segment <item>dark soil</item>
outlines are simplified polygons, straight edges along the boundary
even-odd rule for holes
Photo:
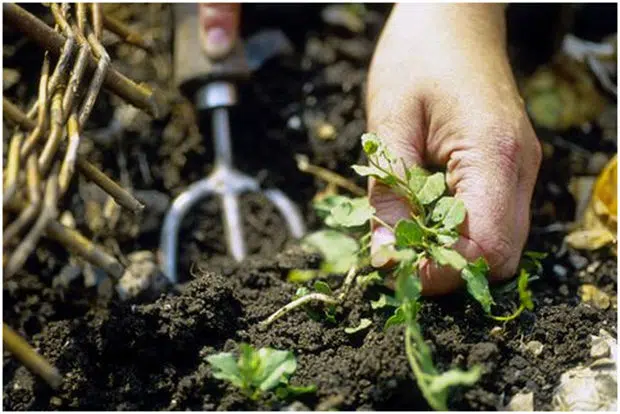
[[[282,220],[260,195],[245,195],[242,209],[251,257],[239,265],[227,258],[218,202],[209,199],[187,219],[181,237],[181,274],[185,282],[153,302],[129,303],[104,299],[96,287],[88,288],[81,277],[63,287],[56,282],[69,257],[65,251],[51,242],[44,242],[17,279],[3,282],[3,320],[17,330],[66,376],[61,390],[53,391],[5,352],[3,360],[4,410],[250,410],[254,409],[427,410],[405,358],[402,328],[381,329],[389,314],[372,310],[368,299],[375,299],[379,293],[355,287],[337,313],[338,324],[314,321],[303,311],[292,312],[263,331],[256,324],[290,301],[297,287],[286,280],[290,269],[318,267],[321,258],[301,251],[285,232]],[[545,225],[573,220],[575,203],[567,188],[571,177],[582,172],[583,157],[555,144],[553,132],[539,130],[539,137],[555,150],[545,158],[534,198],[530,249],[549,252],[541,278],[533,283],[535,309],[498,328],[462,293],[424,302],[420,320],[439,370],[482,364],[486,373],[474,387],[457,389],[450,397],[449,407],[460,410],[500,410],[517,391],[534,391],[536,410],[550,410],[551,396],[562,372],[589,359],[590,336],[603,328],[616,337],[617,313],[615,301],[606,311],[581,302],[577,292],[582,283],[592,283],[615,298],[617,292],[617,258],[607,252],[579,253],[563,245],[564,232],[546,232]],[[284,8],[285,31],[295,43],[297,54],[268,62],[241,91],[243,105],[233,113],[234,150],[239,169],[285,191],[301,206],[311,229],[320,225],[311,208],[311,199],[325,184],[297,171],[293,154],[306,153],[312,162],[351,177],[348,165],[362,160],[358,137],[364,132],[363,89],[372,47],[386,15],[380,7],[366,14],[366,32],[355,35],[321,22],[318,6]],[[112,177],[122,182],[124,173],[134,189],[157,191],[164,199],[174,197],[190,183],[210,172],[212,157],[207,127],[204,142],[193,120],[192,108],[180,99],[171,118],[163,122],[139,118],[108,143],[88,141],[84,151]],[[293,385],[317,384],[317,391],[296,401],[278,401],[268,396],[256,402],[244,398],[236,389],[213,377],[205,356],[218,352],[236,350],[241,342],[292,350],[299,362]],[[170,58],[170,17],[166,6],[128,5],[111,11],[126,14],[145,30],[151,26],[164,51],[156,59],[136,58],[132,47],[114,44],[107,45],[119,68],[136,80],[149,80],[174,94],[166,67],[155,71],[154,64]],[[73,211],[78,229],[125,255],[135,250],[156,250],[159,226],[146,225],[148,221],[159,223],[164,210],[155,205],[138,219],[124,212],[117,226],[105,233],[93,233],[79,212],[84,210],[84,198],[76,191],[65,207]],[[589,153],[615,153],[615,146],[601,140],[596,128],[589,132],[571,131],[561,137]],[[118,102],[103,94],[88,126],[94,130],[109,125]],[[246,12],[248,34],[270,14],[270,6],[255,6]],[[316,128],[324,120],[337,130],[336,138],[328,142],[317,137]],[[349,336],[342,327],[356,326],[362,317],[374,320],[369,329]],[[514,294],[496,298],[500,305],[496,312],[508,313],[515,304]],[[523,346],[533,339],[544,344],[543,353],[535,357]],[[30,96],[16,86],[4,95],[27,102]],[[4,61],[18,69],[27,64],[20,52]],[[36,71],[22,74],[25,83],[36,80]],[[328,282],[336,289],[343,279],[335,275]],[[138,166],[145,156],[147,169]]]

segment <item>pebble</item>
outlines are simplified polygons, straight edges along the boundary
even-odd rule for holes
[[[287,126],[289,129],[298,130],[301,128],[302,123],[300,117],[296,115],[294,115],[289,118],[287,122]]]
[[[585,257],[575,253],[571,253],[570,255],[569,253],[569,260],[574,269],[579,270],[580,270],[584,268],[588,265],[588,259]]]
[[[567,272],[568,274],[567,268],[559,264],[555,264],[553,267],[553,272],[554,274],[560,282],[566,282],[567,278]]]
[[[335,127],[331,124],[327,123],[321,123],[318,127],[316,133],[318,138],[322,140],[333,140],[336,136],[336,131]]]
[[[591,284],[584,284],[581,288],[581,300],[584,302],[591,302],[596,308],[603,309],[608,309],[611,304],[611,300],[608,294],[600,290],[595,286]]]
[[[506,407],[506,410],[511,411],[525,411],[527,412],[534,411],[534,392],[528,392],[526,393],[518,393],[514,395]]]
[[[613,343],[613,338],[608,332],[603,329],[599,330],[599,336],[591,335],[591,339],[592,343],[590,351],[590,356],[593,358],[606,358],[610,356],[611,350],[611,346]]]
[[[570,293],[567,285],[566,284],[562,284],[558,289],[558,292],[563,296],[569,296]]]
[[[353,10],[345,5],[329,5],[322,10],[321,16],[323,21],[329,25],[345,27],[352,32],[359,33],[363,31],[365,27],[364,22],[360,16],[353,12]]]
[[[528,342],[525,347],[529,352],[535,356],[538,356],[543,352],[544,346],[541,342],[534,340],[529,342]]]

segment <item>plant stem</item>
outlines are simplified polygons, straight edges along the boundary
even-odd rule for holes
[[[394,228],[378,217],[374,215],[373,214],[372,219],[373,219],[383,226],[387,228],[391,231],[394,232]]]
[[[503,316],[499,316],[489,315],[492,319],[499,321],[506,322],[510,321],[516,318],[525,310],[525,307],[522,303],[517,310],[511,315],[502,317]]]
[[[338,296],[338,302],[342,302],[344,299],[357,275],[357,268],[354,264],[350,269],[347,274],[344,282],[342,287],[342,291]]]
[[[411,340],[415,333],[415,329],[412,325],[412,322],[408,322],[405,331],[405,348],[408,361],[415,376],[419,388],[426,400],[433,409],[437,411],[446,411],[447,407],[435,398],[435,396],[430,391],[426,380],[427,374],[423,372],[415,356],[416,352],[415,348]]]
[[[305,304],[314,300],[321,301],[328,304],[333,305],[339,304],[339,300],[327,295],[320,293],[311,293],[295,300],[291,302],[279,309],[270,316],[259,324],[263,327],[266,327],[281,317],[293,310],[304,305]]]

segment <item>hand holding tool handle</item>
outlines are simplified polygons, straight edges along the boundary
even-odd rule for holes
[[[174,9],[175,30],[174,49],[174,74],[175,82],[185,96],[194,101],[196,92],[205,84],[216,81],[227,81],[231,82],[248,78],[250,73],[242,42],[237,41],[229,54],[220,59],[215,60],[208,57],[203,44],[203,38],[200,33],[201,28],[199,23],[198,4],[175,4]]]

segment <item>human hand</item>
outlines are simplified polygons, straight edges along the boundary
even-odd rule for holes
[[[200,31],[203,41],[203,45],[206,53],[212,59],[221,59],[230,53],[239,35],[240,11],[241,8],[239,3],[201,3],[199,6],[199,13]]]
[[[377,47],[370,70],[367,99],[368,130],[380,136],[392,153],[402,158],[406,164],[446,166],[448,188],[466,205],[467,217],[459,230],[462,235],[453,247],[471,262],[483,255],[490,265],[492,279],[505,279],[514,274],[529,231],[530,203],[541,159],[541,148],[523,106],[506,54],[503,7],[489,4],[408,4],[395,6]],[[371,179],[369,183],[369,196],[379,218],[393,226],[399,219],[409,217],[409,206],[381,184]],[[459,273],[453,269],[426,262],[419,268],[424,295],[445,294],[458,288],[462,283]],[[374,226],[370,254],[377,251],[380,246],[394,241],[394,235],[385,227]],[[385,265],[377,255],[372,262],[377,268]]]

